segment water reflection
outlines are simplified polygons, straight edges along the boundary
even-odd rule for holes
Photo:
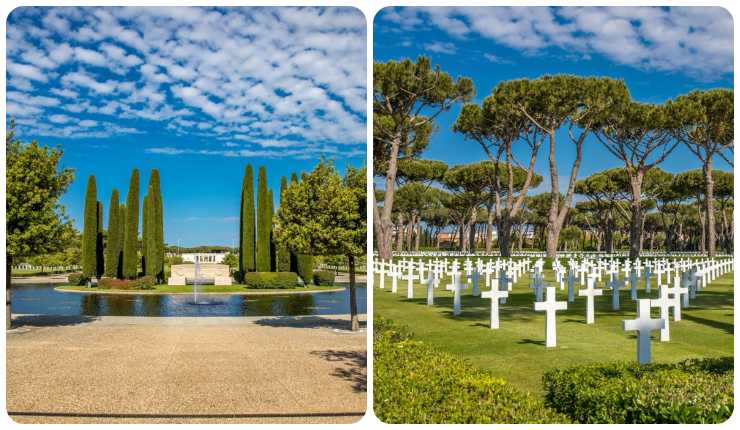
[[[297,294],[278,296],[260,296],[214,295],[200,296],[197,305],[191,295],[112,295],[84,294],[54,291],[54,285],[21,285],[12,287],[12,312],[24,314],[109,316],[285,316],[308,315],[349,314],[348,290],[315,294]],[[366,313],[366,289],[362,287],[357,289],[358,309],[361,313]]]

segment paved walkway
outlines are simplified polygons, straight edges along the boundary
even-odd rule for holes
[[[7,396],[9,414],[18,422],[68,423],[77,422],[171,422],[252,423],[263,422],[294,423],[353,422],[359,420],[366,408],[366,338],[364,330],[358,333],[346,332],[348,316],[297,317],[149,318],[137,317],[63,318],[19,316],[14,329],[7,332]]]

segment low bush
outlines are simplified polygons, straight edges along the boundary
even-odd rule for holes
[[[86,285],[89,279],[89,278],[85,277],[82,273],[72,273],[68,275],[68,281],[69,285],[76,286]]]
[[[318,270],[313,272],[313,281],[314,285],[321,286],[330,286],[334,285],[335,279],[335,273],[331,271]]]
[[[156,284],[156,279],[152,276],[145,276],[132,280],[124,279],[108,278],[106,277],[99,280],[97,286],[101,289],[131,290],[138,290],[153,289]]]
[[[414,340],[412,334],[405,328],[397,326],[388,320],[379,317],[374,319],[374,409],[378,418],[386,423],[557,423],[568,422],[567,418],[551,410],[532,395],[520,391],[504,380],[494,377],[487,371],[475,368],[467,361],[447,353],[440,352],[425,343]]]
[[[308,285],[312,282],[314,263],[313,256],[306,254],[297,254],[296,257],[296,267],[297,275],[303,280],[304,284]]]
[[[726,358],[696,359],[676,363],[643,365],[621,362],[607,364],[580,366],[550,370],[543,375],[546,404],[578,422],[585,423],[719,423],[729,419],[734,407],[733,392],[733,357]]]
[[[250,272],[245,274],[244,281],[247,289],[281,289],[296,288],[298,281],[298,277],[296,273],[292,272]]]

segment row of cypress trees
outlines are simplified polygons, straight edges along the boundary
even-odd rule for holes
[[[123,279],[135,279],[139,274],[138,232],[139,228],[139,170],[134,168],[131,175],[125,206],[119,203],[119,193],[117,189],[112,190],[109,208],[107,240],[104,245],[103,214],[103,204],[98,201],[95,177],[91,175],[88,179],[85,199],[82,244],[82,272],[85,277],[98,277],[105,276]],[[146,194],[144,198],[141,264],[143,274],[153,276],[159,281],[164,281],[164,260],[163,209],[158,169],[152,169]]]
[[[259,166],[257,181],[257,204],[255,209],[254,182],[254,174],[252,164],[247,164],[243,178],[240,209],[239,258],[239,274],[250,272],[286,272],[290,271],[298,273],[305,283],[310,283],[313,271],[313,257],[309,255],[294,255],[286,248],[276,247],[272,236],[274,208],[273,191],[268,189],[266,171],[264,166]],[[281,180],[281,197],[288,184],[287,180],[284,176]],[[297,183],[298,179],[294,172],[290,182]]]

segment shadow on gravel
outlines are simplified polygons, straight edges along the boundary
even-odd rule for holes
[[[324,351],[312,351],[311,354],[318,356],[330,362],[336,362],[342,366],[334,369],[332,375],[350,382],[354,391],[359,392],[367,392],[367,353],[364,351],[353,351],[328,350]]]
[[[350,324],[349,318],[345,319],[320,317],[316,316],[298,316],[294,317],[286,316],[284,317],[264,318],[255,321],[255,324],[270,327],[284,327],[307,328],[325,328],[345,330],[350,330]],[[366,321],[360,321],[360,329],[366,328]]]
[[[68,326],[78,325],[95,321],[98,317],[86,316],[73,316],[51,315],[19,315],[13,317],[12,324],[12,328],[29,327],[45,327]]]

